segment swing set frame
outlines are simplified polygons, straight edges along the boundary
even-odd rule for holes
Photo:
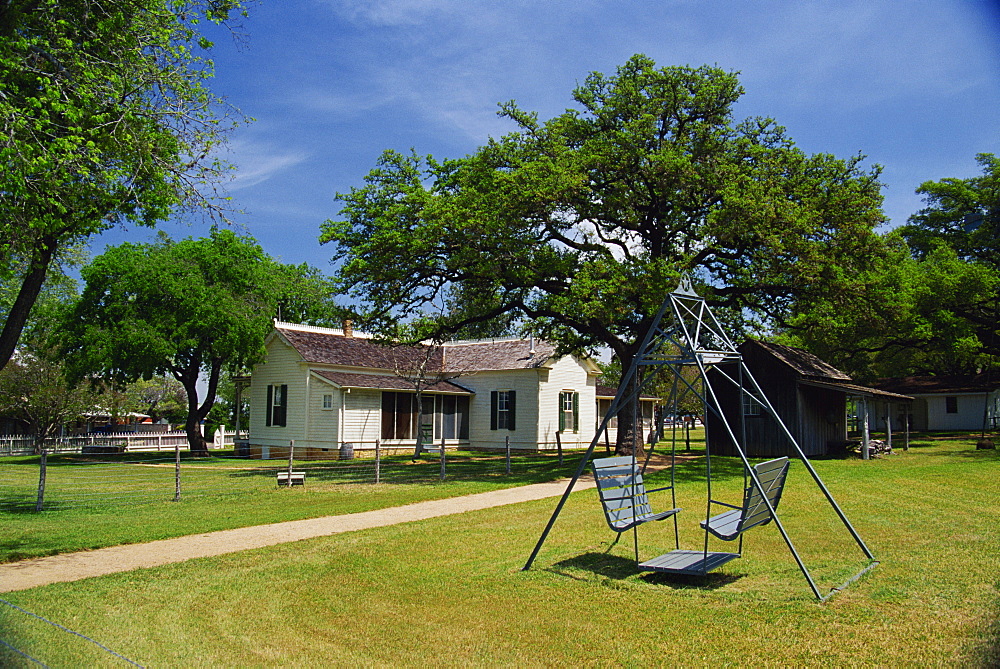
[[[850,522],[750,372],[737,349],[705,301],[692,287],[690,277],[684,275],[675,290],[667,296],[651,324],[631,365],[623,374],[617,393],[522,570],[531,567],[570,494],[589,463],[601,435],[606,433],[609,422],[627,405],[634,407],[645,383],[651,375],[643,375],[647,367],[666,367],[673,373],[671,400],[676,404],[678,392],[695,394],[702,402],[706,417],[710,414],[717,419],[736,449],[744,467],[745,506],[752,491],[767,491],[758,471],[745,455],[746,432],[741,412],[737,430],[729,423],[712,383],[729,383],[739,388],[740,402],[751,397],[780,426],[780,430],[847,531],[868,560],[868,564],[844,583],[824,595],[820,591],[777,513],[777,500],[761,493],[754,502],[765,505],[768,516],[756,525],[773,521],[815,597],[822,603],[880,564]],[[708,550],[712,504],[740,508],[712,499],[711,452],[706,440],[706,475],[708,498],[706,519],[701,524],[705,531],[703,551],[679,550],[676,508],[663,515],[674,517],[676,550],[642,563],[638,562],[637,522],[630,525],[635,543],[638,568],[645,571],[703,575],[742,555],[742,529],[729,538],[740,539],[737,553],[716,553]],[[669,487],[675,508],[674,474],[677,441],[675,423],[672,441],[671,483]],[[702,385],[700,389],[681,373],[681,369],[695,367]],[[653,448],[640,468],[632,455],[632,466],[639,482]],[[662,436],[662,419],[655,430],[656,436]],[[724,367],[737,369],[735,374],[727,373]],[[709,368],[714,370],[714,382],[708,375]]]

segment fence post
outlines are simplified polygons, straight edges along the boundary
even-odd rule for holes
[[[558,430],[555,434],[556,438],[558,455],[559,463],[561,466],[563,463],[563,451],[561,441],[561,435]]]
[[[180,443],[176,441],[175,446],[175,495],[173,501],[176,502],[180,501],[181,495],[181,480],[180,457]]]
[[[40,459],[39,482],[35,511],[39,512],[43,510],[44,496],[47,466],[47,453],[43,445],[41,450]]]
[[[506,474],[509,475],[511,474],[511,459],[510,442],[510,438],[508,434],[505,438],[505,444],[506,466]]]
[[[289,450],[288,469],[287,487],[292,488],[292,474],[293,464],[294,444],[294,440],[290,440]]]
[[[376,484],[380,483],[381,452],[380,449],[380,439],[376,439],[375,444],[375,482]]]

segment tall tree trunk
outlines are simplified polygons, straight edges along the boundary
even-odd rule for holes
[[[0,335],[0,371],[4,368],[12,356],[31,311],[39,295],[56,248],[55,238],[46,237],[41,240],[32,257],[31,262],[23,279],[16,299],[9,312]]]
[[[185,432],[189,444],[189,448],[192,453],[204,456],[208,456],[208,446],[200,428],[200,422],[203,417],[198,404],[197,384],[200,368],[197,360],[191,360],[185,369],[174,370],[174,375],[182,384],[186,393],[188,409],[185,421]]]
[[[628,400],[623,403],[617,418],[617,436],[615,454],[621,456],[634,455],[638,460],[645,457],[643,437],[642,433],[641,406],[638,396],[633,399]],[[641,382],[638,373],[626,383],[624,377],[619,384],[620,391],[625,393],[627,397],[633,395]],[[632,364],[633,356],[622,356],[622,373],[623,377]]]

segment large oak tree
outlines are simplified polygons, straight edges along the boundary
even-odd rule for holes
[[[342,285],[358,301],[357,317],[369,327],[391,331],[394,321],[437,310],[442,316],[427,320],[437,331],[454,331],[510,313],[520,314],[538,334],[558,343],[563,352],[608,347],[627,369],[652,318],[683,270],[694,271],[713,305],[770,325],[782,323],[792,303],[809,295],[850,292],[853,276],[879,244],[873,228],[883,221],[878,168],[863,169],[860,155],[846,159],[802,152],[772,119],[753,117],[737,122],[733,109],[743,92],[736,75],[714,67],[657,67],[649,58],[637,54],[610,76],[593,72],[572,94],[577,107],[544,122],[511,102],[501,106],[501,114],[516,124],[516,130],[461,159],[440,161],[386,151],[364,185],[342,196],[342,219],[325,222],[320,241],[332,243]],[[631,452],[634,432],[620,417],[618,452]],[[456,285],[473,309],[443,310]]]

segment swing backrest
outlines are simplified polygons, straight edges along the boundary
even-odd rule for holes
[[[772,509],[777,509],[786,479],[789,466],[789,461],[787,457],[783,457],[754,465],[754,470],[763,489],[757,487],[751,476],[745,491],[744,502],[741,517],[737,530],[737,534],[756,526],[768,523],[772,518],[770,510],[765,502],[765,497],[770,503]]]
[[[615,532],[622,532],[636,525],[652,519],[654,515],[649,504],[643,479],[636,461],[632,456],[619,456],[592,460],[592,466],[600,498],[608,524]]]

